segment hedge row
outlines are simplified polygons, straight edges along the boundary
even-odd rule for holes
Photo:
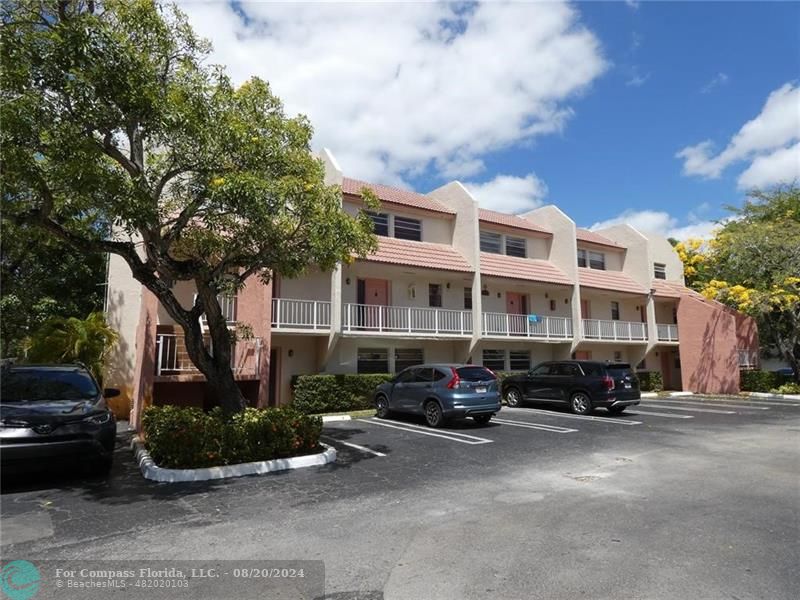
[[[761,392],[770,392],[771,390],[779,387],[785,383],[789,382],[791,378],[776,372],[756,370],[742,370],[740,373],[740,388],[742,391]]]
[[[248,409],[227,418],[218,407],[207,413],[198,408],[187,408],[168,405],[146,407],[142,415],[142,429],[146,447],[157,465],[166,468],[198,468],[268,460],[312,453],[319,449],[319,439],[322,429],[322,419],[305,415],[292,408]]]
[[[663,390],[663,380],[661,372],[657,371],[643,371],[636,374],[639,380],[640,390],[646,392],[659,392]]]
[[[302,413],[307,414],[317,414],[331,412],[343,412],[368,409],[373,407],[373,395],[377,386],[391,379],[393,375],[387,374],[316,374],[314,375],[302,375],[296,378],[293,399],[291,406]]]

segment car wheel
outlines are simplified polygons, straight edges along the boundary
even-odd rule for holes
[[[438,427],[444,422],[442,410],[438,402],[432,400],[425,403],[425,417],[427,425],[431,427]]]
[[[388,417],[390,412],[388,400],[386,396],[381,395],[376,398],[375,404],[376,406],[376,416],[383,419]]]
[[[570,407],[572,412],[579,415],[586,415],[592,411],[592,406],[591,401],[587,394],[580,392],[576,392],[571,396]]]
[[[522,401],[522,397],[520,391],[516,388],[511,388],[507,390],[505,399],[508,406],[511,407],[517,407],[521,405]]]
[[[616,407],[608,407],[607,409],[610,414],[615,415],[621,414],[626,408],[626,406],[620,406]]]
[[[492,417],[492,415],[477,415],[473,417],[474,421],[479,425],[483,426],[487,425],[490,421]]]

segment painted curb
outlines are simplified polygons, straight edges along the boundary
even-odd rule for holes
[[[652,392],[643,392],[645,393],[640,393],[640,397],[643,398],[657,398],[659,394]]]
[[[155,463],[139,437],[135,435],[131,444],[135,454],[135,459],[143,475],[147,479],[159,482],[192,482],[239,477],[248,475],[265,474],[278,471],[324,465],[335,461],[337,456],[336,449],[326,444],[319,444],[327,449],[321,453],[282,459],[277,459],[206,468],[192,469],[170,469],[158,467]]]
[[[694,395],[694,392],[688,391],[679,391],[677,392],[670,392],[668,396],[675,397],[690,396]]]
[[[352,417],[349,415],[330,415],[326,416],[322,416],[323,423],[328,422],[347,421],[352,420]]]
[[[782,399],[796,400],[800,400],[800,395],[792,394],[775,394],[756,392],[749,392],[748,396],[763,398]]]

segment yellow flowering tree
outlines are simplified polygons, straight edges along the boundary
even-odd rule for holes
[[[754,191],[741,209],[734,210],[736,217],[725,223],[709,245],[703,263],[706,280],[697,282],[702,294],[708,298],[720,301],[757,319],[763,346],[775,348],[792,367],[797,381],[800,364],[800,189],[795,185],[784,185],[765,191]]]
[[[689,240],[677,242],[674,246],[675,250],[683,263],[685,282],[688,287],[694,287],[698,282],[703,280],[706,268],[707,258],[705,248],[706,244],[701,239],[687,239]]]

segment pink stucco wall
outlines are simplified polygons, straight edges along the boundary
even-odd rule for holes
[[[246,280],[244,288],[239,291],[237,303],[237,320],[243,323],[249,324],[252,329],[253,336],[261,338],[261,347],[259,359],[259,371],[258,406],[263,407],[268,405],[271,335],[272,283],[265,285],[258,276],[252,276]]]
[[[680,354],[682,386],[684,390],[700,393],[737,393],[739,389],[739,377],[737,319],[734,313],[715,303],[690,295],[683,295],[678,306],[678,322],[680,334]]]

